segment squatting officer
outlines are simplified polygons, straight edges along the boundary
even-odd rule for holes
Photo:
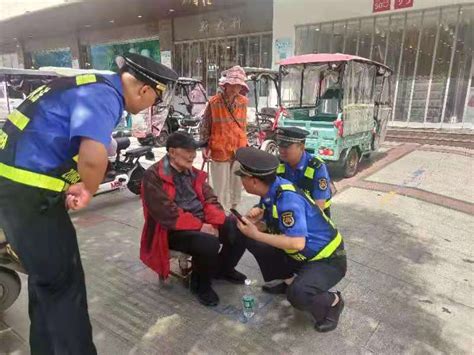
[[[325,213],[330,218],[331,193],[330,184],[330,178],[327,167],[323,160],[305,151],[305,140],[309,132],[303,129],[296,127],[283,127],[278,129],[277,134],[277,142],[279,149],[280,159],[282,160],[277,169],[277,174],[293,183],[310,195],[317,204]]]
[[[143,56],[132,54],[116,58],[120,73],[116,75],[99,75],[89,74],[57,79],[37,89],[11,114],[0,132],[0,222],[8,241],[16,252],[29,275],[29,285],[30,345],[32,354],[96,354],[92,338],[92,330],[88,314],[84,276],[74,227],[67,212],[68,209],[78,210],[87,206],[102,180],[107,166],[107,150],[113,129],[118,123],[124,110],[135,114],[163,99],[171,90],[178,76],[174,71]]]
[[[247,192],[261,197],[262,213],[247,215],[243,223],[238,222],[237,226],[243,234],[247,236],[247,248],[256,258],[266,282],[283,278],[285,287],[280,288],[281,293],[286,292],[288,300],[295,308],[311,313],[315,321],[315,329],[320,332],[326,332],[335,329],[344,306],[344,302],[340,292],[329,292],[346,274],[346,258],[342,236],[328,217],[317,207],[312,199],[289,181],[275,175],[278,164],[277,158],[263,151],[253,148],[240,148],[235,155],[241,165],[240,170],[235,173],[241,176],[244,188]]]

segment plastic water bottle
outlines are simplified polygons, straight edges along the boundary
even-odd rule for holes
[[[243,311],[244,316],[247,320],[253,317],[255,313],[255,299],[254,295],[252,291],[252,282],[250,279],[246,279],[245,282],[245,289],[244,294],[242,299]]]

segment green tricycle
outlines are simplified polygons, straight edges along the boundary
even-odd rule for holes
[[[392,107],[391,96],[391,80],[392,70],[384,65],[362,57],[342,54],[325,54],[319,53],[291,57],[281,61],[279,71],[279,97],[281,109],[278,123],[278,127],[296,126],[311,132],[306,140],[306,147],[308,151],[321,157],[328,163],[337,165],[342,171],[345,177],[355,176],[362,158],[377,150],[385,138],[388,120],[391,116]]]

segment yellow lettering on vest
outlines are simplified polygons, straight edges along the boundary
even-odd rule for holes
[[[4,150],[8,140],[8,135],[1,129],[0,130],[0,149]]]
[[[35,102],[42,96],[46,93],[51,90],[51,88],[46,86],[43,86],[33,92],[28,98],[31,102]]]
[[[69,171],[62,175],[62,178],[72,185],[78,183],[80,180],[80,176],[78,172],[74,169],[70,169]]]

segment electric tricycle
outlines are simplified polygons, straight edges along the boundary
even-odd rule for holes
[[[346,177],[354,176],[357,172],[359,164],[362,158],[377,150],[385,138],[388,121],[392,112],[391,91],[391,80],[392,70],[383,64],[357,56],[341,54],[324,54],[320,53],[290,57],[281,61],[279,71],[279,93],[280,103],[285,109],[281,111],[278,123],[280,127],[291,126],[301,127],[311,133],[306,140],[306,149],[312,153],[317,154],[328,163],[337,165]]]

